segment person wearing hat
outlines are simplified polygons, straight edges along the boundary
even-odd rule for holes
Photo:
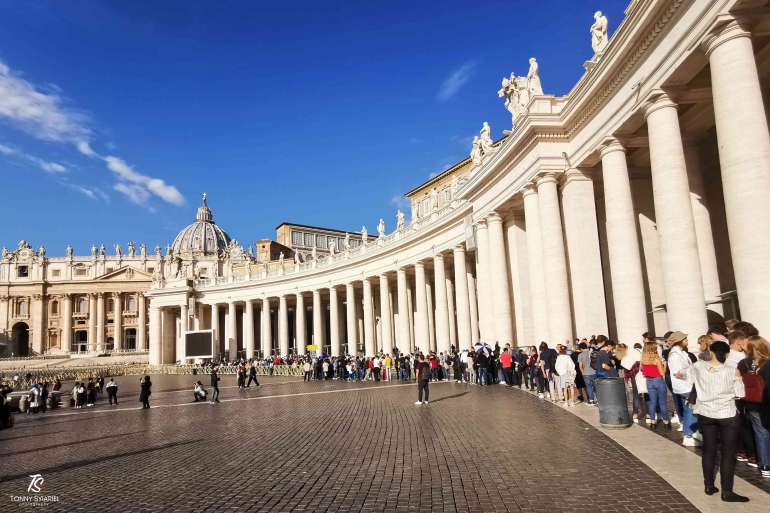
[[[693,411],[686,402],[693,388],[693,381],[679,377],[684,374],[684,370],[694,363],[688,351],[688,335],[680,331],[675,331],[668,337],[672,344],[667,361],[671,377],[673,402],[680,422],[680,428],[684,435],[683,446],[702,446],[701,437],[697,430],[697,423]]]

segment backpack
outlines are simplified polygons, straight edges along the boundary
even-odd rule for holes
[[[548,361],[550,368],[551,372],[556,375],[559,375],[557,371],[555,366],[558,355],[555,350],[554,350],[549,357]]]
[[[421,380],[429,380],[433,379],[433,370],[429,362],[424,362],[427,364],[423,367],[422,372]]]
[[[750,371],[741,376],[745,387],[745,395],[742,399],[746,402],[753,403],[761,403],[763,399],[763,394],[765,390],[766,384],[763,378],[755,372]]]
[[[597,356],[598,349],[594,347],[590,351],[590,367],[595,370],[597,370],[596,358]]]

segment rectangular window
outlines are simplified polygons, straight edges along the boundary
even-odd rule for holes
[[[311,247],[315,246],[315,235],[310,233],[305,233],[304,236],[305,246],[307,247]]]
[[[359,247],[361,245],[361,241],[356,239],[353,239],[350,241],[351,249]]]
[[[148,269],[147,267],[147,272],[149,273],[153,273],[154,271],[154,267],[149,267]]]
[[[451,200],[451,191],[448,187],[444,192],[444,202],[447,203]]]
[[[327,247],[327,240],[326,242],[327,237],[323,235],[317,235],[316,238],[316,246],[319,248],[326,249]]]
[[[52,277],[60,277],[60,271],[59,269],[56,269],[52,270]]]
[[[83,268],[76,268],[75,271],[75,276],[87,276],[87,269]]]
[[[343,250],[343,252],[346,248],[345,247],[345,239],[341,238],[339,238],[337,243],[338,249]]]
[[[292,237],[291,242],[293,246],[302,246],[303,244],[303,233],[301,232],[292,232]]]
[[[114,271],[114,268],[106,268],[106,273],[110,273]]]
[[[18,266],[17,269],[17,277],[21,278],[25,278],[29,277],[29,270],[28,266]]]

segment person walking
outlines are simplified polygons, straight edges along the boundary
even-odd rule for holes
[[[699,361],[682,369],[676,377],[694,383],[697,396],[694,412],[703,435],[703,446],[702,467],[706,495],[712,495],[720,491],[715,485],[717,451],[721,453],[721,461],[719,469],[722,489],[721,498],[723,502],[749,502],[748,498],[734,493],[733,489],[738,437],[741,429],[740,421],[734,399],[744,397],[745,393],[744,383],[733,368],[725,364],[731,349],[726,342],[718,341],[711,344],[709,349],[714,357],[709,361]],[[646,358],[643,353],[643,365]]]
[[[664,377],[666,373],[666,365],[658,353],[657,344],[653,343],[646,343],[643,349],[642,356],[640,361],[642,374],[646,379],[647,389],[650,396],[650,409],[647,413],[652,421],[650,429],[657,430],[659,418],[656,415],[656,410],[659,411],[663,421],[665,430],[671,430],[667,405],[667,389]]]
[[[149,376],[145,376],[143,380],[140,380],[141,391],[140,392],[140,401],[143,405],[143,409],[150,409],[149,399],[151,392],[152,383]]]
[[[108,396],[109,404],[112,405],[114,399],[114,404],[118,406],[117,395],[118,385],[114,381],[111,377],[105,388]]]
[[[246,389],[250,389],[250,384],[251,386],[252,381],[256,384],[257,388],[261,388],[263,386],[258,382],[257,377],[257,373],[256,369],[255,364],[251,364],[250,366],[249,364],[249,377],[248,382],[246,386]]]
[[[419,362],[417,366],[418,397],[418,400],[415,405],[428,404],[429,394],[429,384],[432,379],[433,371],[431,364],[425,360],[424,355],[420,355]],[[423,398],[423,392],[424,394],[424,401]]]
[[[218,398],[219,396],[219,392],[218,383],[220,380],[217,373],[218,373],[219,367],[214,365],[211,372],[211,379],[210,383],[212,391],[211,400],[211,404],[214,404],[216,402],[220,402]]]

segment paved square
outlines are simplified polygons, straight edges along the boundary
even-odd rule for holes
[[[193,376],[155,376],[150,411],[138,410],[138,376],[119,377],[121,405],[111,408],[103,395],[95,407],[81,410],[64,409],[37,415],[17,415],[17,427],[0,433],[0,511],[15,511],[9,496],[26,496],[31,474],[43,475],[43,493],[59,497],[46,511],[397,511],[441,512],[514,511],[619,511],[698,511],[693,505],[659,476],[616,443],[569,412],[530,395],[496,386],[484,387],[446,383],[431,383],[430,405],[416,406],[416,385],[393,382],[352,383],[333,381],[303,383],[293,378],[264,378],[262,389],[237,390],[234,376],[222,376],[222,404],[192,403]],[[199,377],[208,386],[208,376]]]

